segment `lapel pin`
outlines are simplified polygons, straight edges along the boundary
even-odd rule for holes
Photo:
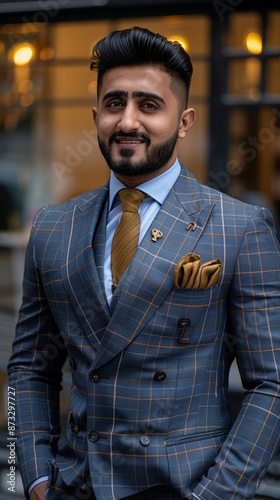
[[[152,241],[158,241],[156,240],[160,238],[164,235],[163,234],[160,230],[156,229],[152,229],[151,232],[152,237]]]
[[[187,227],[186,229],[188,232],[191,228],[192,231],[195,231],[197,227],[197,226],[196,222],[190,222]]]

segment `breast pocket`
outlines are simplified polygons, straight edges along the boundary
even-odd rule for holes
[[[220,286],[212,286],[214,287],[203,289],[174,289],[170,295],[169,310],[175,307],[177,318],[177,324],[178,342],[188,347],[208,344],[214,342],[217,334],[218,326],[224,315],[224,310],[223,306],[224,302],[219,296]]]

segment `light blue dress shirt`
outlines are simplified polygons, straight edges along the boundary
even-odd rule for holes
[[[145,198],[141,204],[139,213],[141,222],[140,227],[139,243],[142,239],[174,184],[180,173],[181,167],[177,158],[175,162],[167,171],[152,179],[137,186],[138,189],[149,195],[149,198]],[[109,182],[109,200],[108,215],[106,231],[106,238],[104,262],[104,268],[105,290],[108,302],[110,304],[112,297],[112,283],[111,260],[111,249],[113,236],[120,219],[122,213],[122,209],[119,197],[117,194],[120,189],[126,188],[126,186],[118,180],[112,171]],[[49,478],[46,476],[42,476],[33,482],[29,488],[29,494],[34,487],[41,482]]]
[[[140,206],[140,225],[139,244],[145,234],[178,177],[180,173],[181,168],[178,158],[173,165],[168,170],[146,182],[138,185],[137,188],[150,196],[144,199]],[[109,200],[108,215],[106,233],[106,240],[104,262],[104,270],[105,290],[108,302],[110,304],[112,297],[112,283],[111,260],[111,249],[113,236],[119,222],[122,213],[122,209],[119,197],[117,193],[120,189],[127,188],[124,184],[117,179],[112,171],[110,178],[109,185]]]

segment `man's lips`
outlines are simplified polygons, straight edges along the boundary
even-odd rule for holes
[[[149,136],[145,137],[144,135],[138,133],[132,133],[126,134],[122,132],[119,132],[111,135],[109,142],[109,145],[115,142],[116,144],[130,146],[137,146],[146,143],[149,147],[150,141]]]
[[[124,145],[137,145],[145,143],[146,141],[142,139],[134,139],[127,137],[116,137],[115,140],[116,143],[119,144]]]

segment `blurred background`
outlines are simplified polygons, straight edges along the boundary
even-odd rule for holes
[[[274,0],[257,1],[243,0],[30,0],[0,1],[0,432],[0,498],[8,498],[6,473],[7,461],[7,388],[6,365],[10,352],[21,294],[24,253],[32,219],[39,208],[46,203],[61,202],[77,194],[104,184],[108,177],[109,171],[99,151],[91,109],[96,102],[96,79],[89,69],[89,58],[93,44],[111,31],[138,25],[160,33],[173,40],[178,40],[189,52],[193,62],[194,74],[191,88],[190,105],[196,108],[197,120],[186,139],[180,142],[180,160],[203,182],[244,201],[268,207],[273,212],[278,233],[280,216],[280,5]],[[263,498],[280,498],[280,461],[277,453],[259,490]],[[232,368],[231,383],[233,417],[238,409],[242,392],[236,368]],[[68,376],[66,368],[62,410],[67,406]],[[17,495],[22,498],[21,484],[18,478]]]

